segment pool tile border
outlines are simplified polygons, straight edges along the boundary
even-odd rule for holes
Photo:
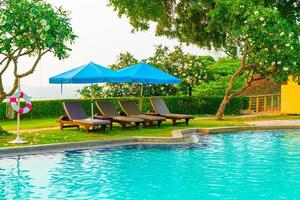
[[[16,156],[45,153],[59,152],[71,150],[78,150],[95,149],[107,147],[113,147],[126,145],[151,144],[168,144],[166,145],[175,144],[189,144],[194,143],[194,138],[190,136],[196,133],[201,135],[206,134],[214,134],[230,132],[248,131],[255,130],[279,130],[300,129],[300,126],[230,126],[226,127],[200,128],[194,128],[180,129],[172,131],[172,137],[133,137],[122,139],[88,141],[76,142],[62,143],[39,145],[16,147],[0,148],[0,157]]]

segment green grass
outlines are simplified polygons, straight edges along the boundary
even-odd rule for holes
[[[32,129],[36,129],[48,127],[56,127],[57,125],[56,121],[57,119],[52,118],[48,118],[46,119],[27,119],[21,120],[21,129],[25,130]],[[0,125],[4,130],[11,131],[16,129],[16,120],[12,120],[10,121],[0,121]]]
[[[245,118],[232,117],[228,117],[221,121],[218,121],[211,117],[199,118],[191,121],[189,127],[182,124],[179,124],[173,127],[170,122],[165,122],[161,128],[154,127],[146,128],[141,128],[138,130],[133,129],[121,130],[120,126],[115,125],[112,131],[108,130],[104,132],[100,131],[87,133],[84,131],[79,131],[73,128],[67,129],[63,131],[57,130],[36,131],[24,133],[22,133],[22,137],[26,139],[29,143],[21,145],[31,145],[46,144],[57,143],[70,142],[83,141],[100,140],[115,139],[132,137],[136,136],[145,137],[170,137],[172,130],[196,127],[210,127],[233,126],[241,126],[246,125],[245,121],[265,120],[276,119],[299,119],[299,116],[265,116],[261,117]],[[50,127],[56,127],[57,125],[54,119],[40,119],[36,120],[22,120],[21,126],[23,130],[32,129],[36,129]],[[6,147],[17,146],[7,143],[11,140],[15,138],[15,135],[10,133],[0,133],[0,147]],[[2,121],[0,123],[3,129],[9,131],[13,131],[16,127],[16,121]]]

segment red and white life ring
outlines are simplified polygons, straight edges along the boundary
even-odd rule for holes
[[[29,96],[23,92],[16,92],[10,99],[11,107],[12,105],[13,110],[22,115],[23,114],[27,113],[32,110],[32,104]],[[18,98],[22,98],[24,99],[26,104],[24,108],[19,107],[17,101]]]

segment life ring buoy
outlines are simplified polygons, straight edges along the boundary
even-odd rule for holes
[[[10,102],[13,109],[15,111],[19,114],[21,115],[27,113],[32,110],[32,104],[29,96],[23,92],[17,92],[10,98]],[[22,98],[24,99],[26,104],[24,108],[18,106],[17,100],[18,98]]]

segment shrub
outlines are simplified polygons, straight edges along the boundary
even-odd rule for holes
[[[171,112],[177,113],[198,115],[209,114],[215,114],[222,99],[222,97],[208,97],[198,96],[186,97],[169,96],[163,97],[165,101]],[[88,115],[91,111],[91,101],[87,99],[67,99],[65,100],[52,100],[34,101],[32,102],[33,110],[29,113],[22,115],[22,118],[43,118],[58,117],[65,114],[62,104],[63,101],[80,101],[85,110]],[[246,108],[247,104],[247,98],[243,97],[236,97],[230,104],[226,110],[226,114],[230,115],[234,114],[238,114],[240,110]],[[120,111],[118,100],[131,99],[135,99],[138,104],[139,98],[120,98],[104,98],[100,100],[104,100],[111,101],[118,110]],[[148,98],[143,98],[143,112],[152,111],[152,109]],[[0,106],[0,120],[6,120],[5,112],[6,108],[6,104],[2,103]],[[94,108],[95,112],[99,112],[96,106]]]

